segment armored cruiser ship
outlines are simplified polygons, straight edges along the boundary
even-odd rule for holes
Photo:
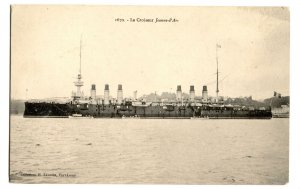
[[[118,85],[116,98],[111,98],[110,93],[109,84],[105,85],[103,98],[96,95],[96,85],[92,83],[91,88],[90,96],[86,97],[81,90],[83,84],[81,72],[81,47],[80,49],[80,67],[77,79],[74,83],[77,88],[77,92],[72,92],[72,97],[64,102],[51,100],[30,100],[25,102],[25,106],[24,117],[47,117],[76,118],[81,117],[104,118],[154,118],[163,119],[167,118],[176,119],[188,119],[193,118],[208,119],[268,119],[272,118],[271,107],[256,107],[258,108],[227,104],[225,104],[218,96],[219,91],[218,84],[218,57],[217,60],[217,77],[216,98],[213,99],[208,97],[208,90],[206,84],[202,89],[202,98],[195,99],[195,87],[191,84],[188,99],[183,99],[181,85],[177,85],[176,100],[162,101],[154,101],[138,100],[136,90],[133,98],[123,98],[123,89],[121,84]]]

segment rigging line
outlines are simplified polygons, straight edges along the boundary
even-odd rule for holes
[[[75,53],[73,52],[77,53],[78,51],[77,52],[78,48],[79,47],[73,47],[75,48],[71,48],[61,53],[60,52],[59,58],[62,58],[70,54],[71,53]]]
[[[222,78],[219,82],[220,83],[226,79],[230,74],[227,74],[226,76]]]
[[[206,85],[209,85],[214,84],[217,82],[215,80],[211,80],[211,81],[206,83]],[[220,83],[226,79],[230,74],[228,74],[222,78],[219,82]]]

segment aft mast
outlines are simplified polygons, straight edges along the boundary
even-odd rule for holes
[[[216,45],[216,56],[217,70],[217,77],[216,92],[216,102],[218,102],[219,96],[219,87],[218,78],[219,74],[218,67],[218,48],[221,48],[221,45],[217,44]]]

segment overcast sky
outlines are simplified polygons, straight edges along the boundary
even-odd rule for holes
[[[161,92],[175,92],[177,85],[182,85],[182,91],[188,93],[190,85],[195,85],[196,95],[201,95],[202,85],[208,85],[208,94],[214,96],[216,89],[216,43],[222,46],[218,50],[220,78],[220,95],[235,97],[252,95],[256,99],[272,97],[273,90],[289,96],[289,26],[289,9],[280,7],[276,8],[200,7],[155,7],[117,6],[19,6],[12,7],[11,58],[11,97],[15,99],[56,97],[68,97],[75,89],[74,82],[79,69],[79,53],[80,39],[82,34],[82,73],[84,84],[83,90],[86,96],[90,94],[91,84],[96,84],[97,94],[102,96],[105,84],[109,84],[112,97],[116,95],[118,83],[123,85],[124,96],[131,96],[134,90],[138,90],[138,96],[156,91]],[[178,22],[167,23],[141,22],[128,22],[130,18],[165,19],[176,18]],[[115,18],[123,18],[126,22],[116,22]]]

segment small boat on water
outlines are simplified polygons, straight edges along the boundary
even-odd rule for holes
[[[127,117],[124,115],[123,114],[122,119],[140,119],[140,117],[136,115],[135,116],[131,116]]]
[[[207,117],[192,117],[189,119],[196,120],[208,120],[210,118],[206,116]]]
[[[91,116],[82,116],[82,114],[71,114],[73,115],[68,117],[71,118],[78,118],[76,119],[81,118],[95,118]]]

